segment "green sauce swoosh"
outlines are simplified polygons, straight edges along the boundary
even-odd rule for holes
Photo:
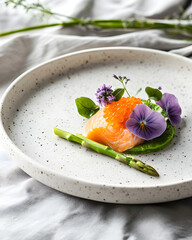
[[[165,131],[160,137],[152,139],[153,140],[147,141],[146,141],[142,144],[134,147],[125,151],[124,152],[124,153],[131,154],[144,154],[161,151],[162,150],[167,147],[171,143],[175,136],[175,127],[172,126],[168,120],[167,125],[167,127]]]

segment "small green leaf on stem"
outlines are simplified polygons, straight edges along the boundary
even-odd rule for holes
[[[154,88],[148,87],[147,88],[146,86],[145,91],[150,99],[157,101],[158,101],[162,98],[162,94],[160,90]]]
[[[80,97],[75,100],[77,108],[79,114],[84,117],[89,118],[95,114],[100,108],[100,107],[93,102],[90,98],[84,97]]]
[[[125,92],[127,93],[128,97],[131,97],[128,91],[127,90],[126,86],[125,86],[128,82],[129,81],[131,80],[125,76],[124,77],[115,75],[114,73],[113,76],[113,77],[122,83],[123,87]]]
[[[136,97],[142,90],[142,88],[138,89],[138,90],[135,95]]]
[[[119,101],[122,97],[124,93],[125,90],[122,88],[118,88],[114,90],[112,94],[115,98],[115,101]]]

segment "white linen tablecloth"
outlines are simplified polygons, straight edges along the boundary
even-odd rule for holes
[[[192,198],[168,203],[145,205],[126,205],[106,204],[82,199],[64,194],[50,188],[34,180],[17,167],[7,156],[2,146],[0,152],[0,240],[114,240],[118,239],[127,240],[192,240]],[[90,48],[110,46],[126,46],[143,47],[168,51],[192,58],[192,47],[191,42],[184,40],[176,40],[160,30],[149,30],[133,32],[118,30],[89,31],[81,27],[75,27],[71,29],[63,29],[56,27],[51,29],[19,34],[8,37],[0,38],[0,96],[15,78],[28,69],[54,57],[78,50]],[[45,1],[53,11],[76,17],[89,17],[102,19],[136,17],[146,17],[160,19],[170,16],[185,14],[186,16],[192,14],[192,1],[182,0],[109,0],[64,0]],[[5,8],[1,0],[0,11],[0,32],[32,25],[38,24],[40,20],[33,17],[30,13],[26,13],[20,9]],[[181,14],[180,5],[185,10]]]

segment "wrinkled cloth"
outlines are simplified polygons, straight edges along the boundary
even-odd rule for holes
[[[142,205],[122,205],[102,203],[82,199],[64,194],[50,188],[33,179],[17,167],[14,162],[9,159],[5,151],[1,145],[0,150],[0,240],[7,240],[111,240],[115,239],[130,240],[192,240],[192,198],[166,203]],[[4,92],[8,85],[23,72],[38,64],[57,56],[83,49],[111,46],[125,46],[142,47],[162,50],[192,58],[192,45],[189,41],[176,39],[161,30],[130,31],[122,30],[105,30],[101,31],[79,27],[64,29],[56,27],[32,32],[21,33],[0,39],[0,96]],[[75,17],[87,17],[105,19],[112,19],[134,17],[147,17],[155,19],[161,19],[172,16],[189,16],[192,12],[192,6],[191,1],[183,0],[163,0],[159,1],[153,0],[99,0],[95,1],[91,0],[57,0],[53,1],[44,1],[54,12],[58,12]],[[0,2],[0,32],[6,31],[40,23],[41,21],[20,9],[16,10],[4,7]]]

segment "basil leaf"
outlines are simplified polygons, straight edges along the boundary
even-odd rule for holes
[[[117,88],[119,89],[115,89],[112,94],[115,98],[115,102],[116,101],[120,100],[124,93],[124,89],[122,88]]]
[[[143,100],[142,98],[142,102],[150,108],[155,111],[158,112],[164,116],[165,120],[168,120],[168,117],[163,109],[158,105],[154,103],[150,102],[146,100]]]
[[[93,102],[90,98],[84,97],[80,97],[75,100],[77,108],[79,114],[84,117],[89,118],[95,114],[100,108],[100,107]]]
[[[171,143],[175,136],[175,127],[172,126],[168,120],[167,125],[167,127],[165,131],[161,136],[148,141],[146,141],[142,144],[134,147],[125,151],[124,153],[129,154],[144,154],[156,152],[160,151],[164,149],[171,144]]]
[[[148,87],[147,88],[146,86],[145,91],[150,99],[157,101],[158,101],[162,98],[162,94],[160,90],[154,88]]]

